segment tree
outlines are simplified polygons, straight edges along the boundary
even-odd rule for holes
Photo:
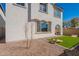
[[[71,23],[72,27],[76,27],[76,26],[78,22],[77,23],[78,18],[73,18],[71,21]]]
[[[63,27],[71,27],[71,21],[64,21],[63,23]]]

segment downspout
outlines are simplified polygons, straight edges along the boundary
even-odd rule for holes
[[[27,40],[27,48],[30,48],[31,47],[32,39],[32,28],[31,17],[31,3],[28,3],[28,12],[27,10],[28,14],[27,13],[28,17],[28,23],[25,24],[29,24],[30,21],[31,25],[31,39],[29,41],[28,37],[27,30],[26,28],[26,35],[25,33]],[[25,26],[28,27],[30,26]]]
[[[25,34],[26,44],[26,48],[28,48],[28,33],[27,29],[28,21],[26,19],[25,24]],[[27,11],[26,15],[27,14],[26,18],[27,17],[28,17],[28,7],[27,5],[29,4],[25,5],[27,4],[24,5],[27,7],[26,13]],[[28,19],[28,18],[27,18],[27,19]]]
[[[27,34],[28,36],[27,31],[27,23],[25,23],[25,39],[27,39],[26,43],[27,41],[26,46],[27,49],[28,47],[28,38]]]
[[[33,37],[32,34],[33,34],[32,31],[33,33],[32,28],[34,26],[32,26],[31,15],[31,3],[28,3],[28,22],[30,22],[31,24],[31,39],[29,40],[28,41],[28,47],[30,48],[32,44],[32,37]]]

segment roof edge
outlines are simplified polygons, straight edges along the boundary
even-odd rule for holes
[[[55,2],[53,5],[54,9],[57,9],[61,11],[62,12],[63,12],[63,8],[57,6]]]

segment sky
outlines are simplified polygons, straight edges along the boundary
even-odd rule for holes
[[[4,12],[5,12],[6,8],[6,4],[4,3],[0,3],[2,7]]]
[[[57,3],[57,6],[61,7],[63,10],[63,20],[67,21],[70,20],[75,17],[79,17],[79,3]]]
[[[67,21],[70,20],[75,17],[79,17],[79,3],[57,3],[56,5],[62,8],[63,10],[63,20]],[[5,3],[1,3],[3,7],[4,12],[6,8],[6,4]]]

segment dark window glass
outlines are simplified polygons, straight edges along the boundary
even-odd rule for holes
[[[57,17],[61,18],[61,11],[60,11],[57,9],[55,9],[54,14],[55,17]]]
[[[45,3],[40,3],[40,11],[43,12],[47,12],[47,4]]]
[[[48,22],[40,21],[42,22],[37,22],[37,32],[46,32],[51,31],[51,24],[52,23]]]
[[[48,31],[48,24],[45,22],[40,22],[40,30],[43,31],[41,32]]]
[[[18,5],[25,6],[25,4],[23,3],[17,3]]]

